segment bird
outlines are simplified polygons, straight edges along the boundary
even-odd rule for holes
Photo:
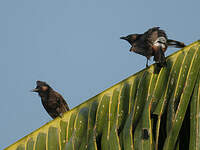
[[[148,67],[148,61],[152,56],[154,57],[154,61],[157,63],[162,67],[166,65],[165,52],[167,50],[168,46],[171,46],[177,48],[182,48],[186,46],[183,42],[175,41],[177,40],[168,39],[167,35],[165,31],[160,29],[160,27],[154,27],[147,30],[147,31],[142,34],[131,34],[127,36],[120,37],[120,39],[122,39],[128,41],[131,46],[130,51],[145,56],[147,59],[146,63],[146,67]]]
[[[31,90],[31,92],[36,92],[41,97],[41,101],[43,106],[49,115],[54,119],[59,116],[60,117],[62,117],[63,113],[64,113],[70,110],[66,102],[62,96],[57,92],[52,89],[46,82],[37,80],[39,81],[36,81],[36,85],[37,85],[35,89]]]

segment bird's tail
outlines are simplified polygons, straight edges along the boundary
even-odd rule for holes
[[[182,48],[186,46],[183,42],[175,41],[177,40],[168,39],[167,41],[167,45],[170,46],[172,46],[178,48]]]

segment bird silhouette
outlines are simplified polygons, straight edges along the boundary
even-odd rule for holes
[[[62,96],[57,92],[52,89],[46,82],[40,81],[36,81],[37,86],[36,87],[36,88],[31,91],[33,92],[37,92],[38,94],[41,98],[42,104],[45,109],[47,112],[53,119],[59,116],[61,117],[66,111],[69,111],[69,108],[66,102]]]
[[[167,35],[164,30],[160,30],[159,28],[161,27],[154,27],[141,34],[131,34],[127,36],[123,37],[121,37],[119,38],[128,41],[131,45],[130,51],[145,56],[147,59],[146,63],[146,67],[148,67],[148,60],[153,56],[154,56],[154,60],[157,63],[162,67],[166,65],[165,52],[167,50],[168,46],[176,47],[177,48],[181,48],[185,47],[185,43],[170,39],[167,38]]]

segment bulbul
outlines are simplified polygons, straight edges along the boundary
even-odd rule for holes
[[[37,92],[38,94],[41,98],[42,104],[45,109],[47,112],[53,119],[59,116],[61,117],[64,112],[69,111],[69,108],[66,102],[62,96],[57,92],[52,89],[46,82],[40,81],[36,81],[37,86],[36,87],[36,88],[31,91],[33,92]]]
[[[127,41],[131,44],[132,47],[131,47],[130,51],[144,56],[147,58],[146,67],[148,67],[148,61],[153,55],[154,57],[154,61],[156,61],[161,67],[166,65],[166,61],[165,56],[164,54],[168,47],[168,46],[172,46],[177,48],[181,48],[185,47],[185,44],[176,40],[168,39],[166,34],[164,30],[160,30],[159,28],[161,27],[154,27],[141,34],[131,34],[125,37],[120,37],[120,39],[123,39]]]

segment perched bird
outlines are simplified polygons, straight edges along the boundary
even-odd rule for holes
[[[43,106],[47,112],[53,119],[59,116],[61,117],[64,112],[69,111],[69,108],[66,102],[62,96],[51,88],[46,82],[40,81],[36,81],[37,86],[36,87],[36,88],[31,91],[33,92],[37,92],[41,99]]]
[[[168,39],[166,34],[164,30],[160,30],[159,28],[161,27],[154,27],[142,34],[131,34],[125,37],[120,37],[120,39],[123,39],[127,41],[131,44],[132,47],[131,47],[130,51],[144,56],[147,58],[146,67],[148,67],[148,61],[153,55],[154,57],[154,61],[156,61],[161,67],[165,65],[166,65],[165,55],[164,54],[168,47],[168,46],[172,46],[177,48],[181,48],[185,47],[185,44],[181,42],[169,39]]]

